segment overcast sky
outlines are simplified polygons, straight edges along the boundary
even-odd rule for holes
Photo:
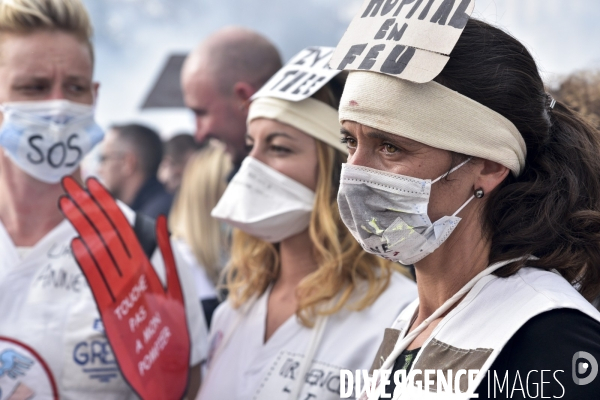
[[[186,53],[211,32],[228,25],[240,25],[260,31],[274,42],[286,60],[303,48],[312,45],[336,45],[363,0],[85,0],[95,28],[96,66],[96,78],[101,84],[97,113],[98,122],[105,127],[111,124],[135,121],[148,123],[158,129],[166,137],[177,131],[193,129],[192,116],[186,111],[163,111],[147,110],[142,112],[139,108],[170,53]],[[561,76],[580,69],[600,67],[600,0],[476,0],[474,15],[509,31],[530,49],[536,58],[545,78],[549,81],[556,81]]]

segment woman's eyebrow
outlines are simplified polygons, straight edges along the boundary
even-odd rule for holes
[[[423,145],[410,139],[403,137],[399,135],[389,133],[376,130],[365,132],[365,136],[373,139],[387,141],[403,147],[404,148],[413,148],[413,149],[422,147]]]
[[[401,139],[402,138],[397,135],[387,133],[379,131],[370,131],[365,133],[365,137],[366,136],[373,139],[388,140],[392,141],[401,140]]]
[[[269,141],[273,140],[275,138],[280,136],[285,137],[291,140],[296,141],[296,139],[290,135],[286,133],[282,132],[274,132],[267,135],[266,140]]]

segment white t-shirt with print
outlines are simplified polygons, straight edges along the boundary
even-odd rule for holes
[[[214,315],[209,338],[210,344],[208,370],[198,399],[205,400],[221,399],[240,400],[287,400],[298,377],[300,363],[312,338],[312,330],[303,326],[293,314],[264,344],[268,294],[267,290],[244,315],[238,310],[233,309],[228,301],[219,306]],[[394,273],[389,286],[370,307],[357,312],[345,309],[329,317],[321,340],[307,374],[298,399],[323,400],[340,399],[340,369],[369,369],[383,337],[384,330],[394,321],[401,311],[417,297],[416,285],[412,281],[398,273]]]
[[[124,380],[118,369],[114,356],[106,338],[97,308],[85,278],[71,253],[70,242],[78,234],[68,221],[64,220],[21,257],[1,222],[0,225],[0,399],[5,400],[18,389],[23,393],[35,393],[33,399],[47,399],[43,394],[49,390],[45,379],[34,376],[48,370],[54,380],[61,399],[116,400],[137,398]],[[173,250],[183,291],[191,343],[190,365],[196,365],[205,360],[207,351],[207,328],[197,297],[190,268],[182,259],[177,243],[172,240]],[[165,267],[158,246],[150,260],[164,285],[165,279]],[[135,212],[120,203],[121,208],[132,224],[135,218]]]

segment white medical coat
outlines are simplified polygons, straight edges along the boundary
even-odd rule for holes
[[[233,309],[229,302],[221,303],[214,316],[209,337],[210,345],[208,371],[198,398],[202,400],[227,399],[252,400],[285,399],[298,378],[299,365],[311,339],[312,330],[302,325],[294,314],[264,343],[268,294],[267,290],[248,311],[243,318],[239,317],[241,311]],[[389,286],[371,306],[358,312],[345,309],[329,317],[320,343],[311,366],[306,375],[299,399],[306,400],[320,400],[339,399],[340,389],[340,369],[369,369],[383,337],[384,328],[392,323],[401,311],[417,297],[416,285],[407,278],[398,273],[393,273]],[[225,344],[223,340],[235,326],[235,330]]]

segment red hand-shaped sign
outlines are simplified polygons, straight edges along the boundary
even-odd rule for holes
[[[96,179],[87,179],[87,191],[80,187],[74,179],[67,177],[62,182],[67,195],[60,198],[60,209],[80,235],[71,242],[73,254],[84,274],[95,298],[105,329],[106,334],[123,375],[135,392],[144,400],[181,399],[185,393],[188,379],[190,344],[182,291],[169,239],[165,216],[158,217],[156,230],[157,242],[163,256],[166,272],[166,289],[162,284],[138,240],[133,229],[113,198]]]

